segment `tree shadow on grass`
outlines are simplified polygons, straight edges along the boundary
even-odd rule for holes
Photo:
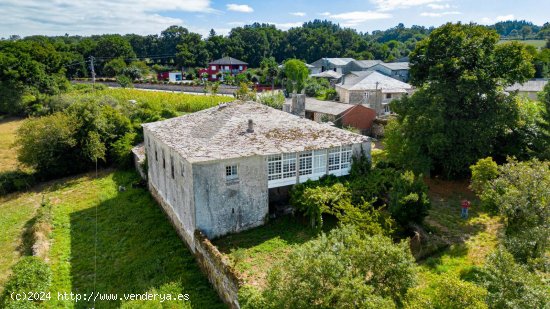
[[[201,272],[192,254],[185,246],[147,190],[143,188],[134,188],[127,186],[125,192],[119,192],[112,198],[101,202],[95,207],[72,213],[70,217],[71,257],[71,273],[73,292],[87,294],[96,291],[100,293],[116,293],[121,298],[123,293],[142,293],[162,290],[166,286],[177,286],[180,293],[190,294],[190,308],[223,308],[223,305],[205,277]],[[137,180],[136,174],[132,172],[115,172],[113,178],[117,184]],[[119,308],[123,302],[119,299],[112,301],[96,301],[95,308]],[[89,308],[93,306],[93,302],[82,301],[73,303],[76,308]],[[93,271],[97,264],[97,272]]]

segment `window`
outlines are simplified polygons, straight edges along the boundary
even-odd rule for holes
[[[229,71],[231,69],[229,68],[231,67],[227,66],[226,65],[225,70]]]
[[[183,178],[184,174],[184,165],[185,164],[181,163],[181,175]]]
[[[391,93],[387,93],[386,95],[386,99],[391,99],[392,96]]]
[[[385,113],[389,113],[391,112],[389,104],[384,104],[384,111]]]
[[[326,173],[327,155],[326,151],[324,150],[317,150],[314,152],[313,161],[313,173],[315,174]]]
[[[282,156],[280,155],[272,155],[268,156],[268,180],[272,180],[281,179],[282,177]]]
[[[175,177],[174,162],[173,158],[174,157],[170,156],[171,172],[171,176],[174,180]]]
[[[342,146],[341,149],[341,169],[347,169],[351,167],[352,153],[352,146],[350,145],[346,145],[348,146]]]
[[[283,173],[282,178],[287,178],[296,177],[296,156],[295,152],[290,154],[283,154],[282,159],[282,169]]]
[[[162,150],[162,154],[163,168],[166,169],[166,162],[164,152],[164,150]]]
[[[216,79],[216,74],[212,74],[211,77],[212,79]]]
[[[211,68],[211,70],[216,70],[216,66],[214,65],[212,65]]]
[[[237,180],[238,178],[238,174],[237,165],[229,165],[227,166],[226,167],[226,180],[230,181],[231,180]]]
[[[243,70],[243,66],[241,64],[239,67],[239,71],[242,71]]]
[[[313,168],[312,159],[312,153],[313,152],[309,151],[308,152],[304,152],[299,154],[299,174],[300,176],[313,174],[312,173],[312,166]]]
[[[337,147],[329,149],[328,157],[329,171],[339,170],[340,168],[340,147]]]
[[[155,160],[158,161],[158,155],[156,147],[155,150]]]

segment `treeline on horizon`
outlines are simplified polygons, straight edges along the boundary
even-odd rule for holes
[[[110,34],[86,36],[45,36],[39,35],[22,38],[15,35],[1,41],[3,46],[12,41],[27,41],[31,44],[38,43],[44,50],[53,49],[59,53],[59,60],[53,62],[61,64],[68,78],[90,77],[90,63],[86,62],[93,56],[96,73],[102,76],[105,64],[111,60],[119,58],[129,63],[136,60],[144,60],[150,65],[157,65],[157,68],[175,69],[205,67],[209,61],[226,56],[230,56],[248,62],[250,67],[258,67],[263,58],[273,57],[279,64],[286,59],[295,58],[309,63],[324,57],[349,57],[361,60],[376,59],[392,62],[408,56],[418,42],[425,38],[434,28],[414,25],[408,28],[401,23],[394,27],[383,31],[379,30],[368,33],[362,33],[350,28],[345,28],[328,20],[315,20],[285,31],[278,29],[273,25],[256,23],[232,29],[227,36],[219,35],[213,30],[204,38],[200,35],[180,26],[170,26],[159,34],[148,35],[126,34]],[[502,37],[515,38],[538,38],[542,39],[550,37],[550,23],[538,26],[526,21],[505,21],[488,27],[498,32]]]

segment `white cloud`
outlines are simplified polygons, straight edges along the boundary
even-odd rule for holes
[[[348,12],[336,14],[329,15],[329,17],[337,20],[342,21],[342,25],[348,27],[354,26],[368,21],[374,20],[387,19],[392,17],[392,15],[387,13],[372,11],[354,11],[352,12]]]
[[[492,24],[502,21],[513,20],[515,19],[515,16],[513,14],[510,14],[506,15],[497,16],[494,18],[484,17],[479,21],[483,24],[489,25]]]
[[[39,34],[48,35],[77,34],[84,35],[108,33],[134,33],[147,34],[158,33],[171,25],[184,25],[184,20],[160,15],[160,11],[182,12],[217,13],[210,5],[210,0],[160,0],[156,1],[142,0],[80,0],[32,1],[10,0],[2,0],[0,7],[2,14],[0,21],[0,36],[7,36],[11,34],[28,35]],[[188,29],[193,30],[193,26]]]
[[[450,4],[436,4],[432,3],[427,5],[430,8],[436,10],[440,10],[452,8]]]
[[[446,12],[423,12],[419,15],[426,17],[440,17],[450,15],[459,15],[463,13],[456,11],[448,11]]]
[[[278,28],[283,30],[287,30],[291,28],[299,27],[303,25],[303,22],[294,22],[282,23],[270,22],[266,22],[267,24],[271,24],[276,26]]]
[[[370,0],[371,3],[375,4],[378,10],[383,11],[389,11],[398,9],[402,9],[411,7],[425,5],[441,2],[444,0]]]
[[[243,22],[235,21],[237,22],[228,22],[227,25],[234,26],[242,26],[246,24]]]
[[[250,13],[254,11],[254,9],[248,5],[244,4],[227,4],[226,6],[229,11],[232,11],[246,13]]]
[[[302,17],[306,16],[306,13],[302,12],[293,12],[291,13],[290,14],[290,15]]]
[[[329,12],[323,12],[318,14],[321,16],[329,16],[332,14]]]

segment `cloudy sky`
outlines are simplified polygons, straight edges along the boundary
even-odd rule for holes
[[[231,0],[225,1],[204,0],[0,0],[0,38],[15,34],[23,36],[36,34],[53,35],[83,35],[113,33],[155,34],[171,25],[181,25],[195,32],[206,34],[212,27],[219,33],[226,34],[231,28],[254,22],[271,23],[282,29],[293,27],[314,19],[328,19],[347,27],[351,27],[363,32],[377,30],[384,30],[401,22],[408,26],[414,25],[437,26],[449,21],[475,22],[485,24],[491,24],[501,20],[516,19],[525,19],[540,25],[550,20],[550,1],[546,0],[366,0],[318,0],[314,1],[298,0],[273,0],[251,1]]]

